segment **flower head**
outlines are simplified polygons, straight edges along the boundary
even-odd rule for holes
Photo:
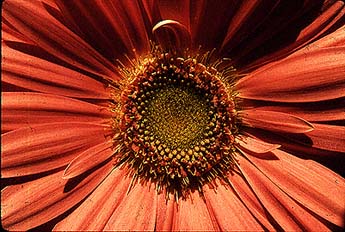
[[[345,97],[345,50],[344,3],[340,1],[307,1],[296,4],[270,1],[124,1],[66,1],[54,0],[24,1],[8,0],[3,4],[2,45],[2,158],[1,169],[4,186],[1,195],[1,220],[5,229],[14,230],[42,229],[67,230],[197,230],[201,231],[238,230],[340,230],[343,226],[345,183],[344,178],[318,162],[323,157],[344,162],[344,115],[342,103]]]

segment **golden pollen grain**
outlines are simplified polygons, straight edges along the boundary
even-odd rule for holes
[[[183,194],[195,186],[199,189],[202,184],[228,171],[232,167],[234,156],[231,149],[234,138],[234,134],[236,130],[234,102],[228,89],[221,81],[219,73],[214,66],[208,67],[200,63],[195,58],[186,58],[174,56],[168,53],[164,53],[159,50],[154,52],[151,56],[138,63],[131,71],[124,71],[129,80],[121,94],[121,118],[120,122],[121,134],[120,138],[126,148],[121,159],[123,163],[127,163],[135,176],[144,178],[157,183],[158,188],[164,188],[177,194]]]

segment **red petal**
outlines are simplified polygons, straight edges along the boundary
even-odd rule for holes
[[[204,190],[205,200],[207,205],[210,213],[214,216],[219,226],[221,231],[259,231],[263,230],[263,229],[243,203],[239,200],[236,194],[233,190],[229,189],[222,185],[218,185],[215,189],[211,189],[207,186],[205,186]]]
[[[236,85],[240,97],[258,100],[266,100],[284,102],[309,102],[333,99],[345,96],[345,80],[344,76],[345,70],[345,47],[336,47],[334,48],[325,48],[291,56],[276,63],[264,66],[255,72],[241,79]]]
[[[108,99],[110,94],[105,89],[104,84],[80,73],[67,68],[50,62],[12,49],[4,45],[2,48],[3,55],[2,70],[2,81],[17,86],[32,90],[48,93],[73,97],[84,98],[95,98]]]
[[[126,194],[131,179],[125,177],[125,171],[117,169],[112,171],[110,175],[104,180],[100,186],[96,188],[94,192],[76,209],[54,227],[54,231],[100,231],[104,229],[104,227],[112,214],[122,201],[127,197]]]
[[[73,158],[81,152],[95,145],[105,141],[105,133],[104,126],[90,123],[53,123],[49,124],[44,124],[37,126],[23,128],[6,133],[2,135],[2,151],[1,155],[2,161],[2,166],[1,171],[2,177],[12,177],[39,173],[67,165]]]
[[[263,205],[282,230],[287,231],[312,230],[323,231],[328,230],[328,229],[319,219],[315,217],[304,208],[298,204],[281,190],[257,169],[250,163],[245,159],[241,157],[238,157],[241,171],[245,177],[251,187]],[[283,175],[282,178],[286,178]]]
[[[29,39],[51,54],[81,69],[97,74],[104,74],[105,76],[112,77],[115,69],[114,65],[103,57],[88,44],[50,15],[44,5],[38,1],[14,1],[4,1],[2,12],[3,18],[16,28]]]
[[[317,102],[316,104],[308,103],[300,105],[289,106],[283,105],[271,106],[255,107],[259,110],[270,111],[282,112],[292,114],[295,116],[299,117],[311,122],[316,121],[320,122],[324,121],[325,122],[330,121],[345,120],[345,115],[343,107],[345,104],[345,100],[338,100],[340,101],[324,102]]]
[[[284,135],[285,140],[282,144],[285,146],[294,150],[301,151],[311,154],[322,156],[326,156],[326,155],[330,156],[341,155],[341,153],[345,152],[345,126],[339,126],[313,123],[314,129],[313,131],[301,136]]]
[[[129,193],[120,204],[116,209],[110,218],[104,229],[104,230],[109,231],[114,231],[112,230],[121,231],[154,231],[155,227],[156,214],[157,210],[157,193],[153,186],[154,185],[149,186],[140,184],[136,184],[136,185]]]
[[[247,127],[243,129],[242,133],[247,133],[270,143],[275,144],[280,144],[286,150],[292,151],[292,154],[296,154],[300,157],[307,158],[313,158],[317,159],[319,157],[323,157],[323,159],[327,159],[330,161],[335,157],[339,158],[343,157],[343,152],[337,152],[328,150],[324,150],[317,148],[313,147],[310,138],[308,137],[311,132],[308,132],[308,134],[294,134],[290,136],[286,134],[280,134],[272,132],[259,130],[252,128]],[[274,156],[273,153],[269,153],[273,155],[271,157],[273,160]],[[256,157],[263,158],[268,156],[262,157],[258,156]],[[250,154],[255,155],[255,152]]]
[[[282,151],[276,150],[274,153],[280,160],[268,160],[260,159],[256,157],[248,155],[247,156],[270,180],[293,199],[314,213],[331,222],[339,226],[344,226],[343,215],[345,211],[345,182],[343,178],[337,175],[330,170],[315,162],[310,160],[303,160]]]
[[[1,193],[1,206],[2,224],[4,228],[13,231],[25,231],[42,224],[60,215],[70,209],[81,201],[99,185],[113,167],[111,162],[96,170],[90,174],[79,179],[63,180],[61,171],[54,174],[26,183],[6,187]]]
[[[197,191],[191,193],[191,196],[187,199],[179,201],[178,208],[175,216],[173,228],[172,230],[175,231],[219,231],[218,225],[217,223],[208,210],[206,204]]]
[[[3,41],[9,41],[23,43],[32,44],[32,41],[29,40],[23,35],[14,28],[8,25],[9,24],[4,22],[1,24],[2,28],[2,37]]]
[[[67,179],[75,177],[89,170],[110,158],[114,153],[114,152],[111,147],[113,145],[111,141],[108,141],[94,146],[86,150],[81,153],[70,162],[68,166],[65,170],[63,177],[65,179]]]
[[[230,185],[234,190],[243,203],[254,217],[265,227],[267,231],[274,231],[274,228],[272,223],[270,222],[271,220],[266,210],[259,201],[250,187],[246,181],[242,176],[235,174],[231,174],[229,175],[228,176]]]
[[[320,124],[312,124],[316,127],[315,128],[312,132],[307,134],[308,138],[312,139],[309,145],[313,147],[332,151],[345,152],[345,127],[343,126],[339,126]],[[303,143],[303,139],[298,141]]]
[[[257,138],[250,137],[247,135],[243,136],[238,136],[235,141],[237,142],[239,146],[245,149],[255,153],[266,153],[272,151],[281,147],[281,145],[277,144],[271,144],[263,141]]]
[[[156,230],[159,231],[172,231],[172,230],[174,223],[175,217],[177,210],[178,205],[175,201],[173,195],[168,201],[166,197],[166,196],[165,192],[158,194],[157,205],[157,211]]]
[[[2,103],[1,107],[2,113],[1,117],[2,121],[2,131],[7,131],[17,129],[21,127],[34,126],[41,124],[59,122],[100,122],[108,118],[111,118],[111,114],[108,110],[92,104],[85,102],[65,97],[55,95],[27,92],[2,92]]]
[[[259,128],[269,130],[282,132],[289,133],[304,133],[309,132],[313,130],[313,125],[306,121],[302,119],[289,114],[271,111],[265,111],[253,109],[251,110],[243,110],[243,122],[251,127]]]

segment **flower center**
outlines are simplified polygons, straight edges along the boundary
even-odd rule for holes
[[[161,143],[172,151],[178,149],[180,154],[182,150],[187,150],[199,143],[204,139],[205,135],[211,131],[209,126],[212,126],[212,116],[215,115],[211,111],[211,106],[207,97],[203,96],[202,90],[197,90],[190,81],[187,86],[178,79],[174,79],[174,84],[172,77],[164,77],[158,79],[159,83],[155,83],[157,87],[140,101],[145,103],[140,108],[140,112],[143,117],[142,121],[143,127],[147,129],[149,136],[145,140],[154,141],[156,145]]]
[[[158,188],[164,187],[169,191],[176,193],[183,193],[190,190],[192,186],[199,188],[204,183],[217,176],[225,174],[232,167],[234,156],[232,150],[236,129],[234,104],[231,94],[221,80],[221,74],[213,67],[207,67],[192,58],[174,57],[167,53],[159,53],[142,61],[131,71],[126,72],[130,80],[121,95],[121,106],[122,118],[120,122],[121,138],[126,147],[126,151],[122,157],[122,161],[127,163],[136,177],[143,177],[157,183]]]

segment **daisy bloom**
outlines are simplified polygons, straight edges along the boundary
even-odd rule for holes
[[[343,1],[328,0],[322,1],[273,1],[141,0],[6,0],[2,7],[2,66],[1,209],[1,224],[8,231],[32,230],[81,231],[129,231],[335,231],[344,229],[345,198],[345,182],[342,176],[345,150],[344,108],[345,102],[345,7]]]

